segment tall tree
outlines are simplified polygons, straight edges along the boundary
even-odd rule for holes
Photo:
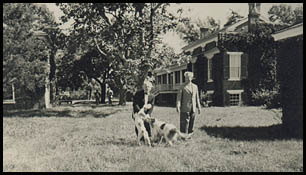
[[[268,10],[269,18],[272,22],[277,22],[281,24],[291,25],[303,22],[303,6],[299,6],[294,9],[293,8],[291,5],[283,4],[279,4],[281,5],[274,5]]]
[[[125,104],[124,95],[127,89],[128,77],[131,75],[140,77],[138,82],[140,83],[150,66],[150,62],[152,62],[151,51],[158,39],[156,36],[161,32],[164,32],[175,25],[171,22],[175,20],[172,14],[167,13],[166,8],[168,4],[156,4],[152,3],[148,4],[140,3],[87,3],[85,4],[58,4],[63,11],[65,15],[62,19],[64,22],[71,18],[75,20],[71,34],[71,39],[76,38],[80,49],[83,50],[92,49],[96,49],[101,55],[100,59],[107,59],[110,67],[109,71],[112,71],[112,75],[116,82],[123,94],[120,98],[120,104]],[[131,66],[134,67],[136,62],[140,64],[136,68],[141,71],[132,71]]]
[[[44,7],[40,7],[34,4],[28,3],[21,3],[17,4],[13,3],[8,3],[3,5],[3,22],[4,26],[3,35],[3,61],[4,65],[3,74],[4,72],[3,84],[7,83],[11,78],[16,78],[16,97],[29,98],[33,101],[40,98],[44,90],[45,83],[43,83],[49,76],[48,65],[47,63],[49,46],[45,44],[43,40],[40,40],[33,36],[33,31],[34,31],[48,24],[55,24],[52,14]]]

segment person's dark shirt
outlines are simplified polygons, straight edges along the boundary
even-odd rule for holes
[[[144,90],[139,90],[141,91],[137,91],[133,97],[133,112],[136,113],[140,111],[140,110],[144,105],[144,94],[145,96]],[[147,114],[151,114],[153,109],[155,99],[154,96],[150,95],[148,97],[148,104],[151,104],[152,106],[151,110],[145,111]]]

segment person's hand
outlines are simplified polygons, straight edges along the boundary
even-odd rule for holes
[[[152,108],[152,105],[150,104],[145,104],[144,107],[144,109],[148,109],[147,110]]]

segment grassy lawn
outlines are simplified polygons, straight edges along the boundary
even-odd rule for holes
[[[143,145],[139,147],[136,143],[136,137],[131,116],[132,108],[131,103],[124,107],[118,106],[92,106],[88,105],[62,106],[51,110],[4,111],[3,122],[3,171],[81,171],[85,172],[98,171],[190,171],[216,172],[249,171],[279,172],[288,171],[299,172],[303,171],[303,140],[296,138],[286,138],[280,129],[281,110],[266,110],[259,107],[217,107],[203,108],[201,115],[197,116],[194,128],[195,132],[191,140],[178,142],[172,147],[168,147],[164,144],[150,148]],[[152,116],[179,126],[179,116],[175,109],[170,107],[160,107],[156,106]]]

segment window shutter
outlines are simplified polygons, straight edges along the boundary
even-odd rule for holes
[[[202,57],[203,61],[203,66],[202,64],[203,70],[203,75],[200,77],[204,79],[204,82],[207,82],[208,76],[208,59],[204,56]]]
[[[193,72],[191,71],[193,71],[192,68],[192,63],[191,62],[187,64],[187,71]]]
[[[229,54],[224,54],[223,61],[223,69],[224,71],[223,70],[224,78],[225,80],[229,79]]]
[[[224,91],[224,102],[223,106],[229,106],[230,104],[230,94],[228,92]]]
[[[212,78],[214,81],[219,80],[223,79],[221,77],[223,76],[221,75],[222,71],[221,69],[222,63],[222,56],[219,52],[218,54],[215,54],[212,59]]]
[[[241,79],[246,79],[248,76],[248,68],[247,70],[248,64],[248,55],[246,54],[242,54],[241,59]]]
[[[211,73],[212,73],[211,77],[214,81],[215,80],[215,76],[216,66],[216,60],[215,55],[213,58],[212,56],[211,65],[211,69],[212,69]]]

